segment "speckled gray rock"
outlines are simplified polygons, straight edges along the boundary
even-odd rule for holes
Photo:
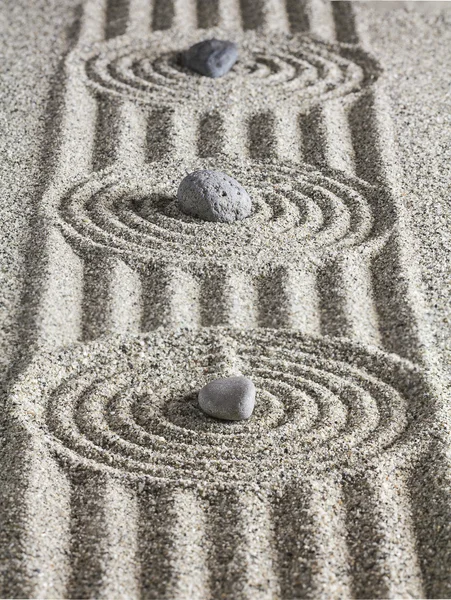
[[[252,206],[251,198],[240,184],[227,174],[218,171],[203,170],[193,172],[185,177],[180,184],[177,194],[177,198],[180,210],[186,214],[208,221],[229,223],[246,218],[251,214]]]
[[[238,57],[238,49],[234,42],[211,39],[197,43],[182,53],[181,57],[183,65],[190,69],[207,77],[216,78],[225,75],[234,65]]]
[[[230,420],[242,420],[247,419],[251,416],[254,409],[256,392],[253,382],[248,378],[241,376],[234,376],[236,377],[221,378],[210,382],[199,391],[198,398],[199,404],[202,410],[209,415],[219,419]]]

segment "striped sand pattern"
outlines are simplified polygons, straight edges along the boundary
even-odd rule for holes
[[[406,260],[403,208],[398,199],[395,150],[381,88],[371,82],[377,70],[361,49],[351,4],[344,2],[261,0],[171,1],[86,2],[78,45],[68,57],[56,167],[42,206],[48,233],[34,325],[37,345],[54,347],[32,361],[10,395],[9,408],[16,424],[9,433],[7,483],[4,490],[1,555],[7,559],[1,594],[6,597],[194,598],[447,597],[451,582],[443,566],[449,553],[448,519],[449,465],[442,447],[429,435],[441,418],[441,399],[422,369],[428,358],[414,274]],[[132,90],[117,94],[95,89],[84,55],[106,42],[104,55],[136,46],[138,40],[201,38],[214,28],[250,36],[309,34],[344,47],[326,45],[323,56],[337,77],[336,93],[317,102],[303,98],[303,87],[293,86],[299,113],[277,105],[249,112],[244,99],[232,113],[219,102],[213,111],[196,111],[192,105],[155,107]],[[261,260],[251,253],[244,267],[232,260],[233,239],[221,247],[229,260],[183,256],[183,239],[194,225],[182,221],[169,201],[177,186],[158,187],[158,174],[169,168],[179,175],[183,165],[223,164],[244,178],[250,165],[259,175],[255,187],[259,210],[253,218],[264,236],[294,229],[294,262],[286,266],[272,247]],[[216,461],[215,445],[225,444],[222,426],[201,419],[192,394],[205,377],[195,359],[206,361],[207,374],[244,372],[259,380],[261,420],[238,426]],[[176,362],[186,360],[195,381],[174,392],[170,363],[158,362],[173,351]],[[362,71],[348,89],[336,72],[338,56]],[[283,457],[285,437],[307,435],[296,456]],[[246,439],[259,454],[260,469],[239,461]],[[165,243],[178,233],[182,241],[172,260]],[[295,235],[306,223],[311,227],[308,245]],[[150,196],[162,201],[153,214],[144,200]],[[434,474],[429,457],[443,465],[440,479]],[[277,193],[265,190],[265,179],[282,187]],[[148,375],[152,375],[155,386],[140,390]],[[297,464],[308,460],[312,468],[297,472]],[[182,411],[170,398],[188,399]],[[432,502],[422,489],[419,480],[430,486]],[[165,331],[179,326],[192,328],[189,332]],[[314,55],[318,41],[304,43]],[[84,342],[73,349],[63,348],[73,342]],[[286,177],[295,182],[285,190]]]
[[[130,98],[124,100],[110,95],[93,97],[79,80],[86,80],[85,60],[80,61],[76,50],[68,59],[67,70],[74,89],[66,91],[66,108],[70,122],[76,121],[79,130],[68,137],[81,143],[79,169],[74,161],[75,148],[60,153],[62,163],[67,154],[68,165],[61,164],[53,187],[47,196],[49,205],[62,200],[66,170],[70,169],[69,195],[78,192],[81,184],[72,185],[75,176],[92,169],[101,175],[89,174],[83,201],[89,204],[90,182],[94,178],[94,186],[101,184],[103,169],[110,169],[122,178],[132,164],[135,170],[154,168],[154,161],[180,157],[180,169],[201,164],[204,154],[215,156],[209,164],[220,165],[229,156],[237,162],[232,172],[239,178],[248,167],[246,162],[250,157],[252,168],[267,169],[266,160],[291,159],[284,171],[296,169],[296,163],[304,161],[321,169],[337,168],[379,185],[375,192],[369,189],[366,211],[371,211],[372,237],[377,237],[378,215],[393,223],[392,245],[396,245],[400,207],[374,166],[383,164],[377,145],[383,132],[378,131],[378,120],[371,113],[378,110],[380,91],[375,88],[345,97],[347,102],[332,101],[303,114],[302,101],[299,115],[294,117],[289,110],[278,107],[268,113],[243,117],[247,107],[243,101],[234,112],[201,114],[190,104],[176,110],[159,108],[156,113]],[[132,247],[132,264],[122,261],[121,255],[108,258],[117,243],[111,239],[106,241],[107,251],[95,251],[89,239],[93,233],[82,226],[81,237],[77,231],[75,243],[87,236],[88,261],[80,262],[79,254],[68,248],[58,232],[51,233],[62,250],[53,253],[54,261],[64,254],[64,265],[73,280],[70,300],[66,284],[59,306],[58,314],[45,317],[47,330],[56,329],[62,334],[66,327],[58,327],[58,322],[72,322],[71,340],[90,339],[103,332],[146,331],[161,324],[198,326],[206,324],[283,326],[296,327],[315,334],[351,335],[356,319],[363,318],[365,325],[360,330],[369,342],[378,341],[394,327],[381,322],[374,305],[395,299],[404,304],[404,291],[379,298],[387,288],[386,273],[382,285],[378,286],[377,269],[371,269],[375,261],[385,261],[384,251],[373,257],[351,251],[327,260],[306,260],[306,266],[291,274],[286,265],[266,274],[263,281],[248,277],[248,289],[242,290],[242,276],[234,269],[213,268],[209,277],[195,277],[169,265],[166,258],[149,269],[147,261],[141,261]],[[351,207],[342,205],[353,201],[354,185],[352,180],[344,198],[326,188],[328,206],[322,206],[312,197],[314,190],[309,191],[310,217],[336,230],[339,237],[346,228]],[[107,6],[104,13],[85,20],[80,48],[105,36],[105,18],[112,14],[111,21],[127,30],[125,15],[144,7],[114,7]],[[221,317],[211,315],[202,302],[208,301],[209,282],[212,276],[223,291]],[[259,304],[259,288],[279,290],[282,279],[283,300],[275,310]],[[131,244],[139,237],[133,229],[148,226],[132,206],[127,217],[133,219],[133,226],[125,228],[119,216],[120,225]],[[353,284],[344,286],[350,298],[332,298],[330,291],[341,286],[328,284],[331,279],[349,279],[347,264],[353,271]],[[408,326],[411,332],[417,326],[410,308],[390,308],[385,312],[403,319],[400,330]],[[154,287],[159,287],[163,309],[148,315]],[[301,218],[298,205],[285,200],[283,210],[295,219]],[[395,349],[387,338],[387,348],[402,352],[420,353],[410,344]],[[399,284],[398,265],[392,256],[393,287]],[[185,226],[170,216],[163,225],[169,228]],[[183,311],[176,297],[189,298],[190,310]],[[162,192],[152,182],[141,194]],[[260,20],[244,30],[265,26],[264,16]],[[84,223],[92,216],[79,213],[79,219]],[[289,218],[281,220],[281,226],[292,227]],[[375,67],[368,58],[370,80]],[[152,241],[146,238],[145,243],[152,255]],[[181,2],[171,13],[188,6]],[[166,291],[156,284],[167,280]],[[129,177],[132,181],[143,177],[134,173]],[[163,193],[174,195],[174,186]],[[241,8],[244,19],[247,10],[244,4]],[[127,38],[119,47],[130,45]],[[305,302],[313,304],[305,312]],[[362,216],[358,214],[353,217],[361,222]],[[157,14],[160,9],[156,5],[152,8]],[[325,299],[321,298],[323,281]],[[265,293],[266,299],[276,294]],[[302,89],[295,97],[303,97]],[[350,314],[354,307],[358,315]],[[87,318],[95,323],[83,323]],[[62,269],[49,269],[54,273]]]

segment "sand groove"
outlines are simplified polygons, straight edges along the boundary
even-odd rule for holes
[[[72,483],[74,492],[71,508],[72,545],[71,550],[71,575],[65,596],[73,598],[108,598],[120,596],[134,598],[138,597],[138,575],[136,565],[137,537],[136,499],[128,488],[107,475],[80,473],[74,475]]]
[[[278,547],[278,561],[282,598],[316,598],[320,597],[345,598],[351,597],[350,588],[349,558],[346,542],[346,533],[344,510],[342,503],[340,485],[332,478],[326,478],[322,481],[313,480],[294,483],[288,486],[283,496],[275,502],[274,513],[275,525],[282,534],[279,539],[285,542]]]
[[[412,515],[417,541],[420,566],[423,574],[423,588],[425,597],[432,598],[445,598],[451,595],[451,575],[448,568],[451,555],[451,539],[450,530],[451,518],[449,501],[451,489],[451,462],[449,454],[449,432],[447,432],[448,439],[437,440],[429,452],[413,471],[408,482],[411,492]]]
[[[406,481],[405,473],[388,468],[383,468],[369,473],[362,479],[349,485],[347,491],[348,530],[349,534],[348,542],[353,560],[353,595],[359,598],[425,598],[425,593],[416,545],[416,538],[410,504],[410,491]],[[362,534],[367,535],[370,541],[362,554],[358,544]]]
[[[265,600],[275,598],[280,594],[280,587],[277,578],[277,566],[273,550],[274,525],[271,513],[271,499],[267,497],[257,497],[248,491],[239,491],[233,490],[212,495],[207,513],[209,524],[207,534],[210,541],[210,588],[212,597],[231,597],[243,600],[249,600],[256,596]]]
[[[105,17],[106,21],[105,34],[105,38],[108,39],[122,35],[126,32],[129,19],[129,14],[130,0],[108,0],[106,3],[106,13]]]

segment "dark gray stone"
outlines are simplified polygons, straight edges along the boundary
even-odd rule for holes
[[[215,78],[225,75],[234,65],[238,57],[238,50],[235,43],[228,41],[223,41],[215,39],[201,41],[182,53],[181,57],[183,65],[195,72],[208,77]]]
[[[198,396],[199,405],[205,413],[216,418],[226,420],[242,420],[247,419],[251,416],[254,409],[256,392],[253,382],[249,379],[243,376],[236,376],[225,378],[217,379],[209,383],[200,390]]]
[[[177,194],[177,198],[180,210],[186,214],[207,221],[229,223],[246,218],[251,214],[252,206],[251,198],[240,184],[229,176],[221,172],[206,170],[193,172],[185,177],[180,184]]]

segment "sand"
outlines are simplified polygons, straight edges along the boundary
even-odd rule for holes
[[[7,53],[2,105],[5,114],[2,261],[2,437],[0,508],[0,598],[446,598],[451,596],[451,478],[449,398],[449,253],[447,245],[450,129],[445,47],[451,41],[448,7],[420,8],[311,0],[305,4],[289,0],[159,0],[88,0],[82,8],[74,2],[38,3],[39,8],[10,3],[2,29]],[[226,172],[244,186],[254,200],[251,217],[232,224],[200,222],[178,211],[177,186],[188,171],[207,168]],[[214,377],[249,376],[257,387],[256,408],[250,420],[226,423],[205,416],[197,405],[197,391]],[[186,72],[177,62],[177,52],[206,37],[229,38],[240,46],[240,60],[226,77],[214,81]]]

